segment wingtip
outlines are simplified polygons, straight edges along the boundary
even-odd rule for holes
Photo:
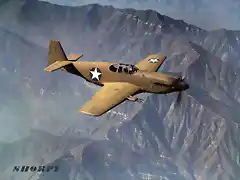
[[[95,114],[82,110],[84,109],[79,109],[79,112],[85,114],[89,116],[92,116],[97,117],[102,115],[96,114]]]
[[[51,72],[47,69],[49,68],[44,68],[44,71],[49,72]]]
[[[44,67],[44,71],[48,72],[52,72],[53,70],[49,67],[52,65],[49,66],[45,68]]]

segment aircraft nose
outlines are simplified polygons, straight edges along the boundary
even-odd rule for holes
[[[178,84],[179,89],[184,90],[182,91],[189,89],[189,84],[188,84],[182,80],[183,81],[179,81]]]
[[[183,90],[184,89],[185,90],[189,89],[189,84],[185,83]]]

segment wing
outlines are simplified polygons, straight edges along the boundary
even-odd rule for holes
[[[138,63],[137,62],[136,67],[140,69],[141,70],[142,70],[150,72],[154,72],[158,70],[163,63],[167,57],[163,55],[151,55],[142,60]]]
[[[80,110],[82,113],[93,116],[99,116],[103,114],[119,104],[125,100],[128,96],[133,94],[139,90],[140,89],[139,87],[132,84],[126,83],[105,83],[105,84],[92,98],[92,99],[87,102]]]

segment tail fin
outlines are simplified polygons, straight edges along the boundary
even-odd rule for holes
[[[55,40],[50,40],[49,46],[48,57],[48,64],[50,65],[57,61],[63,61],[67,60],[67,57],[62,47],[60,42]]]
[[[76,54],[72,55],[69,57],[67,57],[61,45],[60,41],[54,40],[50,40],[49,46],[48,57],[48,65],[50,65],[43,70],[50,72],[63,68],[63,67],[72,63],[72,61],[76,61],[84,55],[80,54]]]

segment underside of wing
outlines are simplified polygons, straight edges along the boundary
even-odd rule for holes
[[[141,70],[147,71],[149,72],[153,72],[157,71],[164,62],[167,57],[163,55],[151,55],[142,60],[138,63],[137,62],[136,67],[140,69]]]
[[[132,84],[126,83],[106,83],[92,98],[92,99],[87,102],[80,110],[82,113],[93,116],[99,116],[103,114],[119,104],[125,100],[128,96],[133,94],[139,90],[139,87]]]

